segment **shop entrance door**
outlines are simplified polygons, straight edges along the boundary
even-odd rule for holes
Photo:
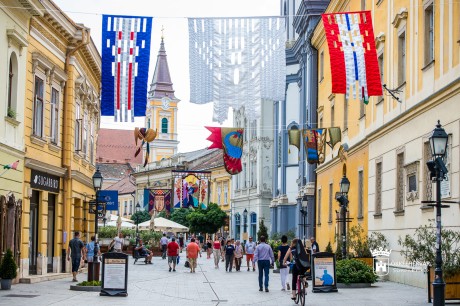
[[[48,216],[47,239],[47,270],[48,274],[53,272],[53,264],[55,237],[55,203],[56,195],[54,194],[49,193],[48,196]]]
[[[30,210],[29,233],[29,274],[33,275],[37,273],[37,266],[38,244],[38,225],[39,203],[39,191],[33,190],[32,195],[30,202]]]

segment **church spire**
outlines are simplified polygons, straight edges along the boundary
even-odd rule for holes
[[[167,60],[167,57],[164,45],[164,41],[163,28],[162,30],[161,41],[156,63],[155,70],[152,81],[150,85],[149,95],[149,99],[161,99],[166,96],[172,100],[178,99],[174,95],[173,83],[172,83]]]

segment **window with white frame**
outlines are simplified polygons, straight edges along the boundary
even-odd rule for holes
[[[432,1],[425,7],[424,14],[424,34],[425,38],[424,49],[424,57],[425,65],[430,64],[434,59],[434,14],[433,3]]]
[[[218,204],[218,205],[222,205],[222,198],[221,200],[222,192],[222,188],[219,183],[219,186],[217,188],[217,194],[218,200],[217,198]]]
[[[83,144],[82,147],[82,151],[83,155],[87,156],[87,151],[88,145],[87,147],[88,137],[88,130],[87,132],[88,126],[88,115],[87,111],[84,112],[83,125],[83,131],[82,140]]]
[[[235,216],[235,239],[238,240],[240,239],[241,227],[241,217],[239,213],[238,212]]]
[[[161,133],[168,133],[168,119],[166,118],[162,118],[161,125],[162,125],[161,128]]]
[[[396,175],[396,201],[395,212],[400,212],[404,211],[404,193],[405,195],[404,186],[404,152],[402,152],[397,154]]]
[[[79,102],[77,100],[75,107],[75,119],[76,117],[75,124],[75,151],[77,152],[81,150],[81,128],[82,122],[81,115],[81,111]]]
[[[398,85],[400,86],[405,83],[406,79],[406,35],[405,30],[398,35]]]
[[[59,126],[59,92],[56,88],[52,87],[51,97],[50,118],[50,139],[53,144],[57,144],[58,142]]]
[[[129,209],[129,215],[132,215],[133,207],[133,202],[134,201],[130,200]]]
[[[10,56],[8,74],[8,94],[7,115],[8,117],[16,119],[17,106],[18,76],[18,64],[16,55],[13,51]]]
[[[44,80],[37,76],[35,76],[35,93],[33,115],[33,135],[39,137],[43,137],[43,128],[44,94]]]
[[[224,205],[227,205],[228,203],[228,183],[224,183]]]
[[[91,164],[94,164],[94,124],[95,123],[91,122],[90,129],[90,160]]]
[[[384,55],[383,50],[378,56],[378,63],[380,75],[381,82],[384,83]],[[384,100],[384,96],[382,95],[383,96],[379,96],[377,101],[380,102]]]

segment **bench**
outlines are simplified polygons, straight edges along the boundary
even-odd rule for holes
[[[133,253],[134,263],[135,265],[139,258],[145,258],[144,263],[148,263],[146,261],[147,255],[140,255],[138,250],[135,249],[135,246],[133,249]]]

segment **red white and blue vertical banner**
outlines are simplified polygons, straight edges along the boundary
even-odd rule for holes
[[[332,93],[344,93],[348,99],[351,92],[354,98],[358,97],[367,103],[369,96],[378,96],[382,95],[382,85],[381,83],[371,16],[371,11],[362,11],[358,12],[351,12],[328,14],[323,14],[322,17],[330,54],[330,61],[332,80]]]
[[[147,101],[147,88],[150,57],[150,48],[152,21],[152,17],[119,16],[109,15],[103,15],[102,30],[102,83],[101,116],[113,116],[115,122],[134,122],[134,117],[145,116],[145,112]]]

